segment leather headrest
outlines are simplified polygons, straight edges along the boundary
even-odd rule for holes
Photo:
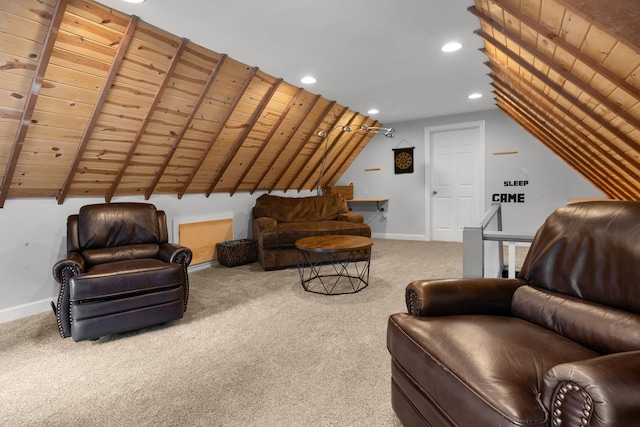
[[[95,248],[105,248],[136,244],[160,243],[160,232],[156,208],[153,204],[139,203],[110,203],[108,204],[97,204],[83,206],[79,212],[78,226],[79,244],[83,250]]]
[[[560,208],[550,215],[537,232],[519,275],[534,286],[635,312],[640,314],[640,286],[637,281],[640,276],[640,202],[630,201],[603,201],[576,203]]]

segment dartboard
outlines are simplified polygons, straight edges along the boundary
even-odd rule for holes
[[[412,164],[412,157],[409,153],[405,152],[401,152],[396,155],[395,160],[396,166],[401,169],[408,169]]]

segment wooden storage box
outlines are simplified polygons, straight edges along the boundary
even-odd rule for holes
[[[230,267],[256,262],[258,254],[257,247],[257,241],[246,239],[238,239],[240,240],[224,241],[216,244],[216,250],[219,263],[225,266]]]
[[[338,193],[343,194],[346,200],[352,200],[354,197],[354,190],[353,183],[350,184],[345,186],[328,186],[326,189],[326,193],[329,194]]]

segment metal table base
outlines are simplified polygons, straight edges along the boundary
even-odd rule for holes
[[[308,252],[299,249],[297,255],[297,265],[302,285],[305,291],[315,293],[327,295],[339,295],[357,293],[368,286],[371,248],[349,251],[345,259],[336,260],[333,255],[337,252],[329,253],[322,253],[317,261],[311,261]],[[348,251],[339,253],[343,255]]]

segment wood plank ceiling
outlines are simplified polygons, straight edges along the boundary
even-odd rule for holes
[[[476,0],[469,11],[479,18],[480,28],[476,33],[483,39],[497,106],[613,200],[640,200],[640,3],[636,0]]]
[[[97,196],[109,201],[117,195],[143,195],[147,199],[153,194],[200,194],[315,189],[319,181],[324,142],[317,134],[318,129],[330,130],[342,125],[378,127],[382,124],[336,103],[218,53],[89,0],[1,0],[0,5],[0,169],[1,173],[0,208],[8,198],[31,197],[55,197],[60,205],[69,196]],[[344,132],[338,128],[327,141],[327,161],[322,186],[335,183],[373,136],[374,132]]]

